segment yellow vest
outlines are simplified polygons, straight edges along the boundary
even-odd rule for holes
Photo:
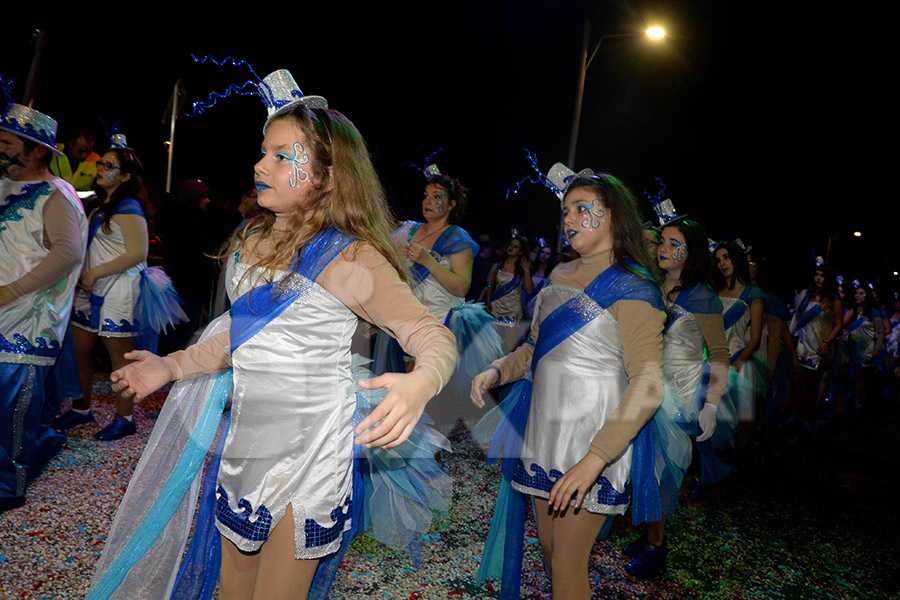
[[[62,156],[52,158],[50,165],[50,171],[55,175],[63,179],[72,185],[78,191],[90,191],[97,174],[97,161],[101,158],[97,153],[91,152],[87,159],[79,164],[78,169],[73,173],[68,156],[64,152],[64,144],[57,144],[57,149],[63,152]]]

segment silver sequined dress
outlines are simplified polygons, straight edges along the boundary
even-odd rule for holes
[[[552,285],[548,279],[540,293],[536,305],[540,324],[556,309],[572,298],[578,298],[578,310],[595,317],[580,329],[569,336],[541,358],[535,371],[531,405],[521,454],[522,460],[513,478],[512,486],[521,492],[547,499],[553,482],[582,459],[598,431],[616,410],[628,384],[624,366],[624,352],[616,319],[579,289],[561,285]],[[632,460],[632,449],[630,445],[621,455],[607,465],[601,475],[609,484],[596,483],[585,497],[583,508],[593,513],[624,514],[630,495],[627,490]],[[540,335],[550,335],[542,330]]]
[[[295,557],[311,559],[333,553],[340,545],[342,532],[350,526],[350,504],[352,500],[353,417],[356,407],[355,385],[351,375],[350,342],[357,325],[357,316],[325,288],[295,273],[282,282],[306,289],[297,300],[232,353],[234,388],[231,423],[224,449],[218,479],[217,528],[242,551],[257,551],[291,505],[294,519]],[[249,266],[229,260],[226,282],[232,302],[260,281],[248,277],[241,280]]]
[[[702,331],[693,313],[676,304],[670,304],[667,308],[672,320],[663,337],[663,366],[665,382],[676,387],[692,422],[696,419],[699,413],[703,378],[705,367],[704,353],[705,339]]]

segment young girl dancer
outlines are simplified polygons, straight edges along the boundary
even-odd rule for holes
[[[884,330],[882,312],[875,304],[871,288],[866,285],[855,282],[855,292],[854,296],[857,312],[857,318],[849,325],[850,351],[850,361],[849,378],[854,401],[858,409],[863,407],[867,400],[867,394],[871,385],[876,361],[882,348],[884,340]]]
[[[390,242],[390,220],[385,198],[362,137],[354,125],[338,112],[325,108],[324,98],[302,96],[286,70],[269,75],[259,88],[270,109],[259,161],[254,169],[259,204],[264,210],[236,235],[227,281],[235,301],[224,317],[225,328],[197,345],[163,358],[142,351],[128,354],[133,363],[113,373],[114,388],[139,399],[170,380],[185,381],[203,374],[219,373],[201,416],[212,410],[213,433],[229,387],[233,384],[232,407],[216,485],[215,520],[221,539],[221,599],[305,599],[312,586],[315,597],[324,599],[342,554],[359,523],[364,496],[354,445],[393,448],[409,437],[428,401],[451,376],[457,350],[452,336],[414,297],[398,272],[400,261]],[[155,579],[162,566],[180,559],[180,549],[163,545],[169,533],[151,538],[152,548],[128,562],[134,542],[117,529],[130,527],[129,513],[120,508],[89,597],[104,598],[117,589],[171,588],[171,579]],[[359,395],[351,372],[350,342],[360,316],[391,332],[417,361],[414,371],[358,382],[363,389],[386,388],[387,394],[365,419],[358,412]],[[142,503],[141,464],[129,487],[133,503]],[[165,448],[165,437],[153,437],[147,448]],[[156,453],[141,460],[151,476]],[[191,442],[180,455],[189,455],[195,444],[206,450],[191,433]],[[167,403],[189,404],[190,392]],[[168,493],[164,487],[156,502],[165,503],[172,494]],[[178,526],[177,511],[168,521],[170,526]],[[161,485],[152,476],[144,485]],[[175,474],[186,458],[179,455]],[[216,391],[223,380],[226,394]],[[159,430],[166,421],[161,413]]]
[[[719,415],[719,407],[728,381],[729,357],[722,317],[722,303],[708,282],[711,265],[707,234],[700,224],[680,217],[663,226],[658,245],[658,264],[666,276],[661,289],[669,317],[663,340],[664,374],[666,383],[675,387],[687,411],[690,429],[700,447],[707,446],[717,429],[717,420],[724,420],[717,440],[719,447],[729,440],[736,420],[733,406],[725,406]],[[667,549],[664,536],[665,519],[647,523],[645,535],[624,547],[624,552],[634,559],[625,567],[629,573],[644,579],[655,577],[665,570]],[[664,518],[673,506],[681,486],[676,486],[671,497],[663,500]],[[707,472],[707,453],[701,452],[701,460]],[[715,483],[711,477],[706,477],[703,483]],[[705,361],[704,350],[708,353],[709,365]]]
[[[765,397],[766,369],[765,349],[755,357],[761,346],[766,295],[759,287],[750,284],[749,265],[743,249],[736,242],[720,242],[713,253],[716,267],[713,271],[713,280],[724,308],[724,323],[732,366],[746,381],[746,385],[741,385],[737,397],[741,426],[738,432],[737,447],[744,447],[752,435],[754,423],[762,416],[761,406]],[[702,495],[701,491],[694,496]]]
[[[534,288],[531,273],[530,254],[527,239],[521,236],[516,236],[510,242],[505,260],[493,267],[488,277],[485,300],[487,311],[496,317],[502,332],[504,353],[512,352],[524,336],[519,325],[523,315],[522,293],[531,294]]]
[[[181,308],[170,279],[158,268],[148,269],[146,262],[148,253],[148,221],[149,199],[143,180],[143,167],[133,150],[124,145],[124,136],[117,134],[114,144],[97,163],[98,173],[95,184],[105,192],[105,199],[90,217],[86,258],[76,294],[72,320],[74,345],[83,397],[73,401],[73,407],[54,421],[52,426],[60,431],[95,420],[90,406],[93,375],[92,351],[99,336],[108,352],[113,370],[127,364],[126,354],[137,346],[155,352],[156,333],[169,324],[188,319]],[[116,393],[117,414],[114,420],[94,435],[99,440],[115,440],[138,432],[133,417],[133,399]]]
[[[590,552],[607,514],[623,514],[630,500],[628,482],[632,477],[633,441],[654,413],[662,400],[662,331],[665,315],[659,291],[648,272],[649,258],[643,241],[639,209],[631,192],[613,176],[583,171],[577,175],[557,163],[548,176],[563,197],[564,231],[578,258],[555,268],[538,299],[536,322],[526,343],[479,374],[471,384],[472,401],[483,406],[483,394],[494,385],[519,380],[499,408],[506,417],[494,438],[492,456],[503,455],[503,480],[479,578],[500,571],[496,551],[504,544],[502,598],[518,598],[525,496],[533,496],[539,539],[552,580],[554,599],[587,599],[591,597],[588,567]],[[652,463],[646,471],[655,484]]]
[[[796,310],[790,326],[791,333],[796,340],[796,352],[802,368],[796,378],[797,386],[792,386],[791,396],[790,419],[782,425],[788,428],[801,427],[809,428],[808,422],[816,405],[822,375],[828,367],[833,354],[832,349],[843,328],[844,311],[838,293],[834,271],[827,264],[819,264],[816,268],[813,280],[808,288],[800,292],[795,301]]]

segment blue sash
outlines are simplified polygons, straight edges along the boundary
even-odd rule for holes
[[[300,286],[291,286],[282,284],[293,276],[289,274],[284,280],[263,285],[252,289],[234,301],[231,310],[232,320],[230,336],[232,354],[243,343],[252,337],[296,300],[307,288]],[[313,283],[325,267],[354,240],[332,226],[320,232],[309,241],[291,265],[291,270]]]
[[[511,280],[502,286],[498,288],[492,297],[492,302],[514,291],[522,284],[522,280],[519,278],[514,276]]]
[[[739,299],[724,313],[723,317],[724,327],[726,331],[736,324],[743,316],[749,307],[743,300]]]
[[[579,297],[575,297],[556,309],[541,322],[540,335],[537,341],[531,363],[532,378],[520,380],[510,387],[499,407],[505,414],[491,442],[488,463],[494,462],[496,456],[502,454],[501,470],[503,474],[495,510],[478,575],[478,581],[483,582],[487,576],[497,576],[502,560],[502,580],[501,599],[519,598],[524,532],[526,495],[512,489],[510,482],[520,455],[529,413],[532,393],[532,379],[540,360],[563,341],[598,316],[579,309]],[[650,273],[631,261],[627,269],[618,263],[598,275],[583,292],[604,310],[620,299],[641,300],[662,311],[664,307],[660,291],[651,281]],[[652,496],[656,485],[652,434],[645,424],[633,442],[633,489],[640,487],[642,496]],[[657,512],[659,505],[659,494],[656,488]],[[647,280],[634,273],[641,273]]]
[[[138,201],[133,198],[129,197],[120,201],[112,213],[113,215],[126,214],[134,214],[146,218]],[[87,247],[89,247],[94,237],[102,224],[103,219],[101,215],[95,213],[91,219],[88,228]]]
[[[680,291],[674,302],[689,312],[703,314],[714,314],[723,312],[723,305],[717,294],[706,284],[701,282],[697,284],[689,289]]]
[[[446,256],[462,252],[467,249],[471,250],[473,257],[478,254],[479,246],[466,231],[455,225],[451,225],[442,232],[432,247],[431,251],[432,255]],[[418,284],[428,277],[429,273],[427,268],[419,264],[413,264],[410,269],[414,282]],[[416,231],[421,227],[422,223],[415,223],[410,229],[407,241],[411,241]]]
[[[849,330],[851,333],[856,331],[862,325],[869,321],[868,317],[864,315],[857,318],[850,326]]]
[[[823,311],[821,304],[815,303],[810,306],[808,299],[804,299],[804,302],[798,310],[798,316],[795,328],[795,332],[803,328],[818,317]]]

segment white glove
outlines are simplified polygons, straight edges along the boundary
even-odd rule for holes
[[[710,403],[705,403],[698,416],[698,423],[702,433],[696,438],[696,442],[703,442],[709,439],[713,434],[716,428],[717,422],[716,418],[718,406]]]

